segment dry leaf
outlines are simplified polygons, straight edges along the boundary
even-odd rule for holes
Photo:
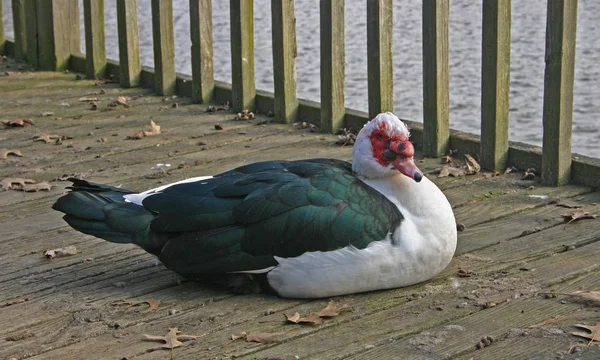
[[[25,184],[21,186],[22,185],[17,185],[16,188],[13,184],[13,189],[26,192],[32,192],[45,191],[49,191],[52,189],[52,185],[46,182],[39,182],[41,183]]]
[[[594,341],[600,342],[600,322],[594,326],[590,326],[582,324],[575,324],[574,326],[579,328],[584,329],[589,331],[589,333],[585,332],[571,332],[570,334],[588,339],[590,340],[590,343]]]
[[[54,114],[54,112],[46,111],[45,112],[41,112],[40,115],[42,117],[46,117],[55,115]]]
[[[161,341],[165,343],[160,348],[167,349],[173,349],[181,346],[184,344],[179,340],[194,340],[205,335],[188,335],[184,334],[176,328],[169,328],[169,332],[164,336],[158,336],[143,334],[146,339],[152,341]]]
[[[255,118],[255,117],[254,113],[246,109],[245,109],[238,113],[235,119],[236,120],[250,120]]]
[[[467,174],[467,170],[463,168],[459,168],[447,165],[443,166],[438,176],[439,178],[443,177],[452,176],[454,177],[463,176]]]
[[[581,208],[579,208],[572,211],[568,214],[564,214],[560,215],[566,220],[568,224],[574,221],[584,219],[593,219],[597,218],[597,215],[594,215],[590,214]]]
[[[298,324],[302,323],[306,323],[314,325],[318,325],[323,323],[323,319],[320,317],[318,313],[311,312],[305,317],[300,317],[299,312],[294,312],[296,313],[284,313],[282,314],[286,317],[286,321]]]
[[[216,130],[222,130],[225,128],[220,124],[215,124],[214,127]]]
[[[98,98],[94,97],[90,97],[86,96],[78,99],[78,101],[83,102],[97,102],[98,100]]]
[[[56,257],[66,256],[73,255],[80,253],[81,252],[77,250],[75,246],[71,245],[63,248],[58,248],[50,250],[47,250],[42,254],[49,259]]]
[[[148,129],[149,127],[149,130],[145,130],[144,133],[145,136],[149,136],[161,134],[161,127],[159,126],[151,120]]]
[[[341,311],[348,309],[350,307],[346,304],[344,304],[339,307],[337,305],[333,300],[330,300],[328,304],[325,308],[318,312],[319,317],[334,317],[339,315]]]
[[[54,134],[47,134],[43,133],[33,137],[34,141],[43,141],[46,143],[53,143],[56,139],[60,139],[62,137],[61,136]]]
[[[141,305],[142,304],[149,304],[149,308],[144,312],[150,312],[158,309],[160,305],[160,300],[153,299],[149,299],[147,300],[125,300],[112,303],[113,306],[116,306],[127,305],[128,308],[130,308]]]
[[[30,184],[35,183],[35,180],[30,179],[18,178],[5,178],[0,181],[0,186],[2,190],[7,191],[5,190],[15,189],[18,187],[22,187],[26,185],[26,184]]]
[[[4,148],[0,149],[0,159],[7,159],[8,154],[9,155],[13,155],[18,157],[22,157],[23,156],[21,152],[19,150],[13,149],[9,149]]]
[[[131,107],[128,103],[128,99],[132,99],[131,98],[127,98],[122,96],[118,96],[115,100],[108,104],[109,107],[115,107],[119,105],[120,105],[126,108],[130,108]]]
[[[18,118],[16,119],[4,122],[2,122],[5,126],[10,127],[22,127],[26,125],[34,125],[33,121],[30,119],[20,118]]]
[[[234,334],[231,335],[231,340],[234,341],[240,339],[244,339],[248,342],[267,343],[275,341],[275,338],[285,333],[284,332],[266,333],[262,333],[248,334],[244,331],[238,335]]]
[[[209,112],[224,111],[229,110],[230,106],[230,105],[229,101],[227,101],[221,105],[215,106],[214,105],[208,106],[207,110],[205,111]]]

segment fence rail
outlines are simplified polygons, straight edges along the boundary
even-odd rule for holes
[[[368,114],[344,108],[344,0],[320,0],[321,68],[321,104],[296,98],[296,36],[293,0],[275,0],[271,2],[275,94],[255,89],[254,69],[253,0],[230,0],[232,84],[225,84],[214,80],[211,0],[190,0],[190,25],[192,76],[175,74],[172,0],[151,0],[155,69],[142,68],[140,61],[137,0],[116,0],[119,44],[119,64],[106,59],[103,12],[105,0],[83,0],[86,54],[79,54],[79,2],[75,0],[11,0],[15,39],[4,41],[4,26],[0,26],[0,51],[43,69],[54,70],[69,68],[86,73],[89,78],[115,76],[123,87],[152,86],[158,94],[181,94],[190,96],[197,102],[230,100],[234,110],[250,109],[265,112],[272,111],[279,122],[291,122],[303,119],[319,120],[322,131],[332,132],[342,127],[359,126],[379,112],[393,111],[392,0],[367,0],[368,96],[369,109]],[[414,141],[429,156],[441,156],[451,147],[479,154],[483,168],[501,170],[510,165],[541,168],[544,181],[551,185],[561,185],[572,181],[600,187],[600,160],[580,156],[572,159],[571,140],[577,0],[547,0],[546,63],[544,82],[543,131],[543,149],[508,141],[511,5],[511,0],[483,0],[482,49],[481,135],[477,137],[451,130],[449,124],[449,0],[424,0],[422,8],[423,24],[423,124],[410,122]],[[0,25],[3,13],[0,2]]]

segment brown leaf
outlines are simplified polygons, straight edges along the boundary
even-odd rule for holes
[[[160,305],[160,300],[153,299],[149,299],[147,300],[126,300],[118,301],[111,304],[114,306],[118,306],[125,305],[129,308],[130,308],[144,304],[149,304],[149,308],[144,312],[150,312],[158,309]]]
[[[594,215],[590,214],[581,208],[579,208],[572,211],[568,214],[564,214],[560,215],[566,220],[568,224],[574,221],[584,219],[596,219],[598,215]]]
[[[55,257],[59,257],[79,254],[81,252],[77,250],[75,246],[71,245],[63,248],[58,248],[50,250],[46,250],[43,254],[46,258],[51,259]]]
[[[268,343],[275,341],[277,337],[285,333],[283,332],[276,332],[274,333],[263,333],[247,334],[245,338],[247,342]]]
[[[52,185],[46,182],[39,182],[41,183],[28,184],[22,185],[24,186],[19,186],[16,188],[12,187],[16,190],[18,190],[26,192],[32,192],[45,191],[49,191],[52,189]]]
[[[98,100],[98,98],[96,97],[92,97],[86,96],[78,99],[78,101],[83,102],[97,102]]]
[[[276,337],[277,337],[285,333],[284,332],[266,333],[261,333],[249,334],[244,331],[238,335],[234,334],[231,335],[231,342],[239,339],[243,339],[248,342],[267,343],[275,341]]]
[[[60,135],[43,133],[33,137],[34,141],[43,141],[46,143],[53,143],[56,139],[60,139],[61,137]]]
[[[155,123],[151,120],[149,125],[147,128],[150,130],[144,130],[144,134],[145,136],[149,136],[161,134],[161,127]]]
[[[181,346],[184,344],[179,340],[194,340],[199,338],[205,335],[188,335],[184,334],[176,328],[169,328],[169,332],[164,336],[158,336],[143,334],[146,339],[152,341],[160,341],[165,343],[161,345],[161,348],[166,349],[173,349]]]
[[[230,105],[229,101],[227,101],[221,105],[213,106],[215,105],[208,106],[207,110],[205,111],[210,112],[224,111],[229,110],[230,106]]]
[[[222,130],[225,128],[220,124],[215,124],[214,127],[216,130]]]
[[[28,125],[34,125],[33,121],[30,119],[20,118],[18,118],[16,119],[4,122],[2,122],[5,126],[10,127],[22,127]]]
[[[600,342],[600,322],[594,326],[590,326],[582,324],[575,324],[574,326],[579,328],[584,329],[589,331],[589,333],[585,332],[571,332],[570,334],[580,337],[582,337],[590,340],[590,343],[594,341]]]
[[[328,304],[325,308],[321,310],[317,313],[319,317],[334,317],[339,315],[341,311],[348,309],[350,307],[346,304],[344,304],[339,307],[337,305],[333,300],[330,300]]]
[[[0,186],[2,190],[7,191],[5,190],[15,189],[18,187],[22,187],[26,185],[26,184],[30,184],[35,183],[35,180],[30,179],[18,178],[5,178],[0,181]]]
[[[467,174],[471,175],[479,173],[481,169],[480,165],[473,157],[468,154],[463,155],[465,156],[466,162]]]
[[[452,176],[454,177],[463,176],[467,174],[467,170],[463,168],[459,168],[447,165],[443,166],[438,176],[439,178],[443,177]]]
[[[286,321],[298,324],[301,323],[306,323],[314,325],[318,325],[323,323],[323,319],[320,317],[318,313],[311,312],[305,317],[300,317],[299,312],[294,312],[296,313],[284,313],[285,318],[286,316]]]
[[[13,155],[18,157],[22,157],[24,155],[19,151],[21,150],[1,148],[3,149],[0,149],[0,159],[7,159],[8,154],[9,155]]]

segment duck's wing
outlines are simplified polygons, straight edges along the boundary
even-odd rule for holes
[[[397,227],[402,217],[396,206],[381,194],[361,181],[352,173],[350,164],[338,160],[315,159],[289,162],[277,161],[252,164],[203,180],[174,185],[143,199],[142,205],[157,215],[150,225],[151,231],[167,238],[159,256],[161,261],[173,270],[188,275],[225,272],[254,271],[268,268],[277,264],[275,257],[294,257],[310,251],[329,251],[352,245],[358,248],[364,248],[374,241],[382,240]]]

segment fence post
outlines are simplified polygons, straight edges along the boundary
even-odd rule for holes
[[[13,20],[14,42],[14,56],[17,61],[22,61],[26,60],[27,56],[27,38],[26,25],[25,4],[25,0],[12,0],[12,14]]]
[[[141,75],[141,68],[139,42],[139,34],[138,19],[137,0],[116,0],[117,8],[117,18],[119,45],[119,77],[120,85],[124,87],[134,87],[139,86]]]
[[[152,19],[155,77],[155,92],[161,95],[171,95],[175,93],[176,89],[176,77],[174,59],[174,41],[173,18],[173,5],[172,0],[152,0]]]
[[[59,1],[37,1],[36,4],[38,39],[38,57],[40,69],[48,70],[60,70],[68,68],[70,58],[71,54],[80,51],[79,4],[77,0],[63,0]]]
[[[5,38],[4,29],[3,14],[2,1],[0,1],[0,55],[6,54],[5,53]]]
[[[253,0],[230,0],[231,47],[232,65],[232,107],[234,111],[240,111],[244,109],[254,110],[255,100],[256,91],[255,87],[254,66],[253,5]]]
[[[380,113],[394,110],[393,89],[393,78],[392,45],[393,30],[392,26],[393,18],[392,14],[393,8],[393,0],[367,0],[367,43],[368,77],[368,90],[369,118],[372,119]]]
[[[25,0],[25,12],[26,16],[25,20],[26,34],[27,34],[26,39],[26,58],[28,63],[34,67],[39,67],[38,42],[37,19],[37,11],[36,0]]]
[[[440,156],[446,153],[449,145],[449,72],[448,43],[449,0],[423,0],[422,22],[423,44],[423,99],[424,103],[423,114],[423,137],[424,151],[427,156]]]
[[[192,85],[192,100],[195,102],[204,103],[209,102],[213,99],[214,93],[214,75],[213,52],[212,19],[212,0],[190,0],[190,31],[191,39]]]
[[[274,111],[275,119],[281,122],[288,123],[294,122],[297,116],[298,110],[298,106],[296,76],[296,58],[297,54],[296,35],[296,20],[294,14],[294,0],[271,0],[272,27],[272,33],[274,84]]]
[[[321,61],[320,68],[321,90],[321,131],[331,133],[344,126],[345,107],[344,102],[345,51],[344,26],[344,1],[334,0],[320,0],[320,53]]]
[[[507,163],[509,144],[508,140],[509,128],[509,96],[510,74],[510,38],[511,16],[511,0],[483,0],[482,41],[482,81],[481,104],[481,141],[480,162],[483,168],[494,170],[504,170]]]
[[[544,127],[542,165],[542,177],[544,182],[553,186],[563,185],[570,181],[571,173],[571,147],[575,51],[577,8],[577,0],[548,0],[547,7],[547,15],[544,88],[543,123]]]
[[[105,72],[107,63],[106,58],[105,36],[104,23],[104,0],[83,0],[84,12],[86,48],[87,77],[91,79],[99,78],[103,77]]]

